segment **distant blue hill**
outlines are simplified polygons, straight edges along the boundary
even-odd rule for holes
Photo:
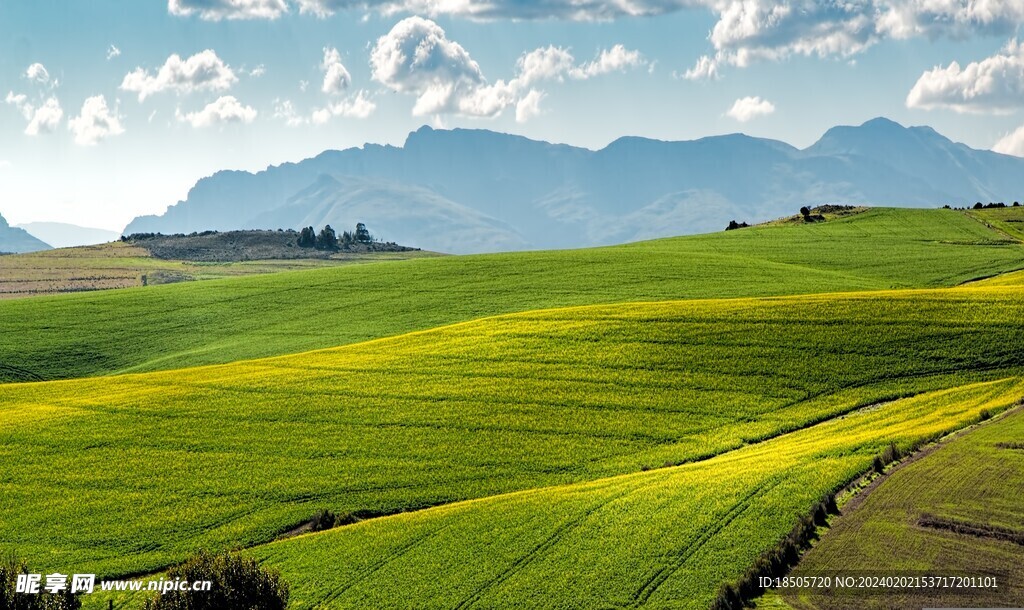
[[[0,216],[0,253],[20,253],[52,249],[50,245],[34,237],[24,230],[20,228],[11,227],[1,214]]]
[[[735,134],[677,143],[634,137],[621,138],[596,151],[483,130],[435,130],[425,126],[409,135],[403,147],[372,145],[324,153],[301,162],[282,164],[257,173],[223,171],[198,181],[185,200],[170,207],[162,216],[137,217],[124,232],[184,232],[249,228],[297,228],[308,225],[346,229],[362,221],[380,237],[406,245],[456,253],[602,245],[655,237],[721,230],[731,220],[755,222],[795,213],[801,206],[828,203],[932,207],[1024,198],[1024,159],[974,149],[953,142],[927,127],[907,128],[886,119],[876,119],[856,127],[835,127],[804,151],[778,141]]]

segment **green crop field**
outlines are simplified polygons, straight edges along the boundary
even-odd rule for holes
[[[113,373],[167,369],[300,352],[410,332],[491,315],[542,308],[630,301],[775,295],[951,285],[1024,267],[1024,245],[958,211],[878,209],[820,224],[775,226],[585,250],[434,258],[260,276],[0,302],[0,381],[67,378]]]
[[[5,471],[0,497],[0,537],[32,559],[86,566],[109,575],[164,567],[199,546],[264,543],[326,506],[337,512],[369,510],[388,512],[548,485],[577,482],[720,454],[883,400],[1018,375],[1024,360],[1014,341],[1024,332],[1024,290],[1017,288],[962,288],[956,289],[722,301],[687,301],[553,310],[500,317],[325,351],[197,369],[79,380],[0,385],[0,415]],[[53,493],[73,501],[52,502]]]
[[[296,584],[294,608],[534,607],[583,608],[636,607],[708,608],[720,582],[736,580],[761,552],[773,546],[821,497],[868,468],[873,458],[888,441],[906,445],[977,420],[982,409],[1000,410],[1018,399],[1024,389],[1024,382],[1014,378],[924,394],[828,422],[694,464],[573,485],[528,491],[375,520],[321,534],[308,535],[254,549],[252,553]]]
[[[864,499],[864,503],[837,520],[815,548],[805,556],[794,576],[859,570],[887,574],[930,573],[956,575],[998,574],[1000,589],[952,593],[878,595],[794,594],[784,597],[794,608],[826,610],[902,607],[952,607],[968,602],[975,607],[1019,607],[1024,605],[1024,566],[1021,561],[1024,542],[1024,503],[1020,502],[1024,483],[1024,411],[1019,410],[1005,418],[973,430],[895,472]]]
[[[1018,240],[1024,240],[1024,207],[1016,207],[996,208],[977,210],[972,209],[965,211],[969,216]]]

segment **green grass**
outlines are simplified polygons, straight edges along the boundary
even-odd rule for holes
[[[905,446],[975,420],[982,409],[1003,409],[1024,393],[1024,382],[1018,379],[990,382],[920,395],[737,450],[704,462],[574,485],[527,491],[371,521],[321,534],[308,535],[254,549],[253,554],[293,583],[293,608],[401,608],[514,607],[589,608],[634,607],[706,609],[720,582],[735,580],[760,553],[774,545],[818,499],[869,467],[872,459],[888,441]]]
[[[191,283],[0,302],[0,381],[70,378],[120,372],[160,370],[270,356],[363,341],[496,314],[543,308],[630,301],[753,296],[894,288],[947,286],[1024,267],[1024,246],[958,212],[948,210],[878,209],[820,224],[765,227],[596,249],[436,258]]]
[[[1005,418],[980,427],[944,445],[925,457],[898,470],[867,496],[863,503],[837,520],[815,548],[805,556],[794,575],[862,570],[892,574],[930,571],[945,574],[971,574],[1002,573],[999,592],[981,591],[966,594],[896,595],[881,597],[827,595],[823,593],[785,596],[794,608],[827,610],[902,607],[956,607],[969,600],[971,606],[1018,607],[1024,604],[1024,551],[1019,543],[919,526],[919,521],[924,515],[984,529],[992,527],[1024,534],[1024,503],[1020,502],[1024,483],[1024,411],[1019,410]]]
[[[966,210],[968,215],[1018,240],[1024,240],[1024,207],[1008,207],[1004,208],[997,208],[977,210]]]
[[[89,569],[108,574],[161,568],[201,546],[250,545],[267,541],[325,506],[339,513],[358,510],[395,511],[549,485],[579,482],[720,454],[883,400],[1019,374],[1024,360],[1016,342],[1024,332],[1024,291],[1019,288],[963,288],[756,300],[692,301],[589,307],[511,315],[313,353],[203,368],[104,378],[0,386],[0,539],[47,569]]]

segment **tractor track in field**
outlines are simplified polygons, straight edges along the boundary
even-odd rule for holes
[[[390,554],[375,561],[361,569],[345,584],[332,592],[317,604],[325,604],[337,599],[368,577],[386,566],[397,558],[403,556],[427,540],[439,533],[451,527],[450,523],[431,530],[413,538],[399,546]]]
[[[727,511],[722,519],[715,520],[712,526],[706,529],[691,543],[678,552],[670,563],[661,567],[638,589],[631,594],[632,601],[629,607],[637,608],[645,605],[659,588],[713,537],[729,526],[733,521],[745,512],[755,498],[766,493],[779,484],[777,482],[756,487],[742,498]]]
[[[601,502],[572,519],[560,525],[543,541],[535,546],[529,551],[515,560],[509,568],[478,587],[475,592],[457,604],[454,608],[460,610],[470,607],[479,601],[487,590],[504,582],[541,556],[554,546],[565,534],[577,528],[593,514],[635,491],[628,488],[605,501]]]
[[[0,363],[0,372],[8,371],[23,378],[27,378],[28,381],[47,381],[47,379],[38,374],[26,369],[21,368],[6,364]],[[25,379],[20,379],[20,381],[25,381]]]

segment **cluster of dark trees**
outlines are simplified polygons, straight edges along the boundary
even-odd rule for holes
[[[317,234],[312,226],[306,227],[300,231],[297,246],[305,248],[314,248],[322,250],[336,250],[358,244],[368,244],[373,242],[374,238],[363,223],[357,223],[354,232],[344,231],[339,237],[331,226],[327,225]]]
[[[747,222],[738,222],[735,220],[731,220],[726,228],[726,231],[739,229],[742,228],[746,228],[750,226]]]
[[[969,208],[965,207],[964,208],[952,207],[948,204],[943,206],[944,209],[964,210],[969,209],[973,209],[977,210],[984,209],[994,209],[1012,207],[1019,207],[1021,206],[1020,202],[1016,201],[1011,204],[1007,204],[1003,202],[996,203],[992,202],[985,204],[979,201]]]

